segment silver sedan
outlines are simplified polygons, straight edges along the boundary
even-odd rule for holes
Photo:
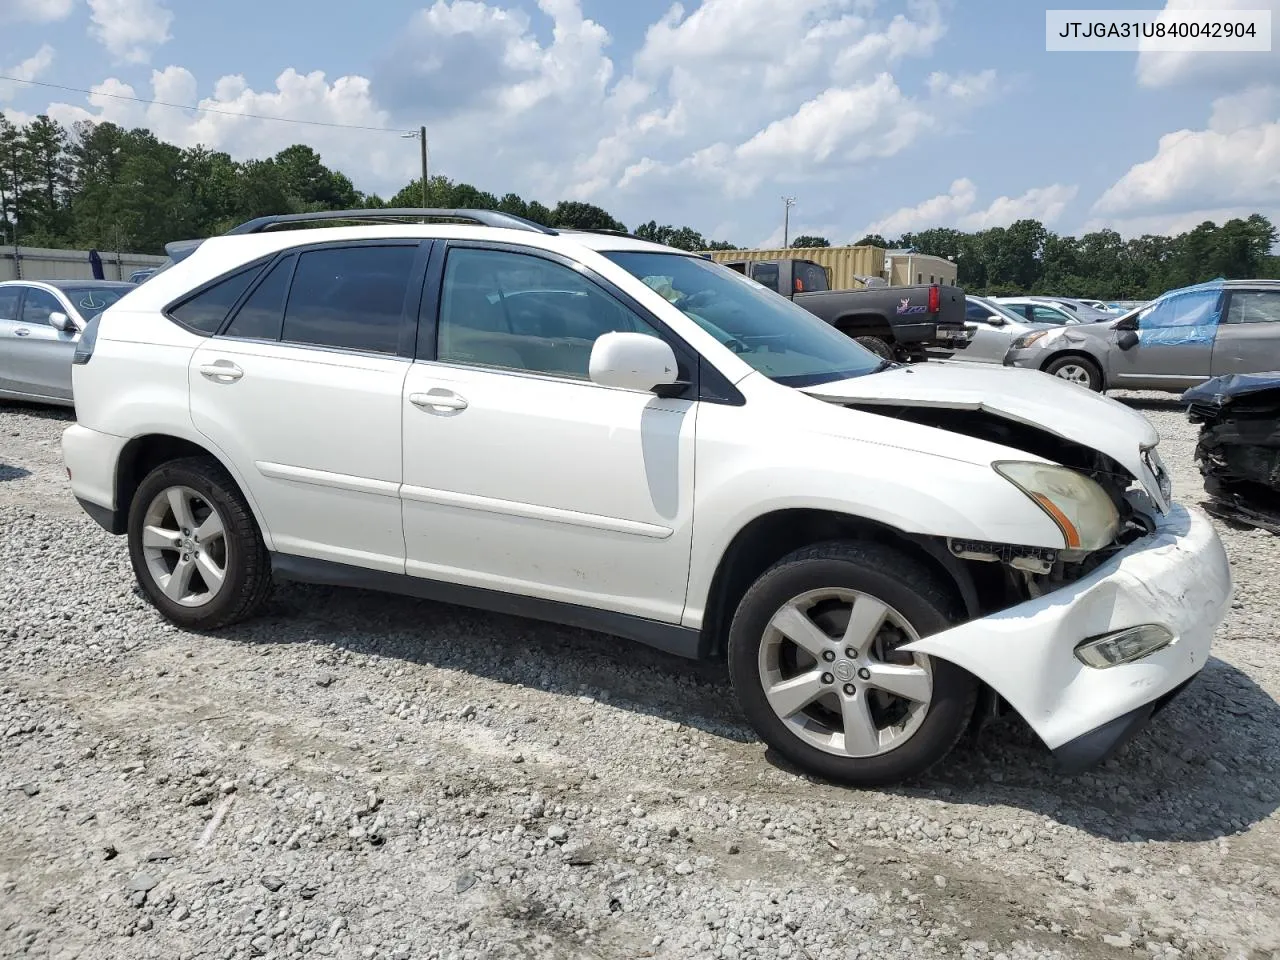
[[[73,407],[72,386],[72,357],[81,332],[92,319],[135,287],[134,283],[92,280],[0,281],[0,397],[29,400]]]

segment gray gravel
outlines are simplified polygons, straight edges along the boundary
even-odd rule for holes
[[[1056,776],[1044,749],[1016,719],[993,727],[925,781],[899,790],[853,792],[806,781],[764,751],[735,709],[721,668],[686,664],[610,638],[440,605],[354,591],[282,585],[263,619],[208,637],[169,627],[136,592],[123,545],[82,516],[67,490],[56,441],[70,413],[0,402],[0,957],[717,958],[1255,958],[1280,956],[1280,674],[1274,598],[1280,539],[1223,526],[1239,593],[1204,677],[1113,762],[1075,779]],[[1170,399],[1131,398],[1159,426],[1181,500],[1199,501],[1193,428]]]

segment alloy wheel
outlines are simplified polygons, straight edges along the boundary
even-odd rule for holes
[[[159,492],[147,508],[143,522],[142,547],[147,570],[159,589],[170,600],[185,607],[199,607],[209,603],[220,593],[226,581],[228,555],[227,538],[223,519],[209,501],[191,487],[171,486]]]
[[[871,595],[850,589],[830,588],[806,592],[786,602],[770,619],[758,653],[759,680],[770,707],[796,737],[820,750],[840,756],[863,758],[883,755],[908,741],[922,725],[933,695],[933,675],[930,658],[896,649],[920,637],[903,615]]]
[[[1091,385],[1091,378],[1088,370],[1079,364],[1069,364],[1062,365],[1056,370],[1054,375],[1059,378],[1087,387]]]

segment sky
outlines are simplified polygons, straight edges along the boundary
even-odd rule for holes
[[[179,146],[202,144],[243,159],[270,155],[293,143],[307,142],[362,190],[388,197],[420,173],[419,145],[402,132],[427,126],[431,171],[500,195],[512,191],[547,204],[579,199],[601,205],[632,228],[651,218],[742,245],[772,245],[782,241],[784,196],[794,197],[790,235],[819,234],[836,244],[941,226],[975,230],[1034,216],[1062,235],[1109,227],[1125,235],[1180,232],[1201,222],[1260,212],[1280,223],[1280,53],[1045,52],[1045,6],[1022,0],[464,0],[217,0],[0,0],[0,75],[93,91],[87,94],[0,80],[0,110],[17,123],[43,112],[67,125],[86,118],[146,127]],[[1169,7],[1269,9],[1280,24],[1280,0],[1164,0]],[[204,112],[104,98],[103,93],[205,108]],[[282,123],[245,114],[376,128],[367,130]],[[1090,0],[1089,9],[1139,7]]]

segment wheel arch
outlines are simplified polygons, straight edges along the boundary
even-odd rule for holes
[[[116,463],[115,482],[115,508],[113,512],[111,532],[119,535],[126,531],[130,506],[137,488],[151,471],[167,462],[188,457],[205,456],[216,460],[229,474],[238,491],[249,505],[268,549],[274,549],[269,529],[255,500],[238,472],[228,458],[215,449],[187,438],[167,433],[154,432],[140,435],[131,439],[122,449]]]
[[[875,336],[884,339],[891,344],[896,343],[892,325],[883,315],[872,313],[847,313],[839,315],[833,322],[833,326],[850,337],[860,336]]]
[[[932,538],[907,533],[887,524],[855,515],[817,508],[784,508],[762,514],[752,519],[736,532],[718,561],[705,602],[702,629],[714,657],[723,655],[730,622],[742,598],[752,583],[774,563],[795,550],[817,543],[834,540],[868,540],[892,546],[926,566],[954,590],[970,617],[978,616],[981,606],[976,582],[967,567]]]

